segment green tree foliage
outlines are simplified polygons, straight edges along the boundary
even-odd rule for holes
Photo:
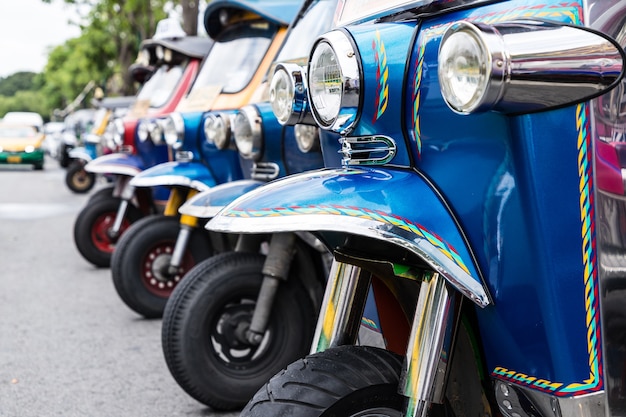
[[[17,73],[10,75],[5,78],[0,78],[0,96],[10,97],[14,96],[19,91],[26,91],[35,90],[39,87],[35,81],[37,74],[32,72],[17,72]]]
[[[181,7],[184,20],[192,20],[193,24],[182,22],[187,34],[195,35],[197,30],[198,0],[41,0],[46,3],[62,1],[75,6],[79,11],[84,12],[80,22],[73,22],[81,27],[81,35],[51,50],[48,57],[48,62],[42,74],[18,73],[0,81],[0,116],[10,110],[20,110],[37,111],[46,119],[52,115],[54,109],[63,109],[76,98],[87,84],[91,81],[104,90],[105,95],[113,96],[135,94],[136,86],[128,75],[128,67],[135,61],[141,42],[154,34],[158,21],[166,17],[165,8]],[[88,95],[84,103],[88,105],[93,95]]]

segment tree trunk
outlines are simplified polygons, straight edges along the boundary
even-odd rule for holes
[[[182,7],[183,29],[187,35],[192,36],[196,36],[198,33],[198,22],[199,4],[199,0],[181,0],[180,3]]]

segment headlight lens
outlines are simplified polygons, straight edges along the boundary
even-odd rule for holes
[[[163,135],[167,144],[170,146],[174,146],[178,142],[182,142],[184,137],[184,122],[183,118],[180,113],[171,113],[163,122]]]
[[[319,129],[315,126],[299,124],[294,126],[294,131],[297,144],[301,152],[305,153],[309,152],[314,149],[319,149]]]
[[[119,118],[115,118],[113,122],[114,129],[113,130],[113,139],[114,143],[118,146],[122,146],[124,139],[125,128],[123,120]]]
[[[35,148],[34,146],[30,145],[29,145],[25,147],[25,151],[26,153],[30,153],[34,152]]]
[[[222,114],[209,114],[204,122],[204,128],[206,139],[209,143],[213,143],[218,149],[226,149],[230,144],[231,131],[230,118],[228,115]]]
[[[261,156],[262,140],[262,136],[261,127],[262,121],[254,106],[245,106],[239,111],[234,120],[233,134],[237,148],[241,156],[246,159],[256,159]]]
[[[438,61],[438,75],[443,97],[451,108],[460,113],[469,113],[478,107],[482,102],[490,80],[491,57],[486,46],[476,30],[472,30],[472,26],[458,25],[447,32],[441,42]]]
[[[289,75],[285,70],[281,69],[277,70],[272,78],[270,85],[270,100],[273,112],[280,124],[284,125],[288,120],[292,113],[294,96],[294,90],[292,81]]]
[[[148,139],[150,135],[149,128],[149,123],[146,121],[139,121],[137,128],[137,135],[138,139],[142,142],[144,142]]]
[[[340,31],[334,31],[328,33],[321,38],[314,47],[311,55],[308,74],[308,85],[313,115],[317,123],[323,128],[346,134],[353,126],[359,114],[361,82],[361,74],[356,53],[347,35]]]

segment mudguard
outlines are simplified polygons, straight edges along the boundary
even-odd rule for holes
[[[207,166],[196,162],[188,162],[174,161],[160,164],[145,170],[133,178],[130,182],[131,186],[140,187],[171,186],[181,186],[191,188],[200,191],[204,191],[216,185],[216,182],[213,175],[209,170]]]
[[[196,195],[184,203],[179,209],[180,214],[188,215],[199,218],[206,219],[213,217],[225,206],[244,194],[257,188],[267,183],[263,181],[251,180],[240,180],[232,182],[221,184],[200,193]]]
[[[144,170],[144,164],[139,156],[119,153],[112,154],[101,156],[89,162],[85,167],[86,171],[95,173],[106,174],[116,174],[129,176],[133,177]]]
[[[74,148],[70,150],[68,154],[71,159],[75,159],[82,160],[86,162],[89,162],[93,160],[92,156],[91,155],[86,149],[82,147],[77,147],[79,148]]]
[[[364,236],[392,243],[412,252],[419,256],[461,292],[482,307],[490,304],[491,300],[461,231],[441,197],[426,180],[414,171],[370,168],[357,169],[333,169],[314,171],[288,177],[268,184],[246,194],[227,206],[208,222],[206,229],[232,233],[267,233],[309,231],[314,232],[336,232]]]

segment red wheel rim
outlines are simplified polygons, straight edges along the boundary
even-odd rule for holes
[[[117,213],[113,211],[104,213],[97,217],[91,229],[91,239],[97,250],[106,253],[112,253],[115,247],[116,240],[112,240],[108,233],[114,223]],[[127,219],[123,219],[120,231],[120,236],[131,224]]]
[[[176,241],[170,241],[168,242],[160,242],[152,246],[148,251],[143,259],[140,271],[142,281],[148,291],[157,296],[165,298],[169,297],[176,286],[187,272],[195,265],[195,261],[189,251],[185,251],[181,264],[176,274],[167,273],[172,254]]]

